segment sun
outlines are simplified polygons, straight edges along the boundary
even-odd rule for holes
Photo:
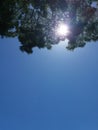
[[[67,24],[61,23],[57,26],[56,33],[57,35],[62,36],[67,36],[68,35],[70,31],[69,30],[69,26]]]

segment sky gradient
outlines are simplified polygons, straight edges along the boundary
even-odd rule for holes
[[[73,51],[69,51],[65,49],[64,43],[60,43],[59,45],[53,46],[52,50],[43,49],[39,49],[35,48],[34,53],[30,55],[23,53],[19,50],[19,43],[17,39],[11,39],[0,39],[0,130],[98,130],[98,54],[97,56],[98,50],[98,42],[94,43],[89,43],[83,48],[78,48]]]

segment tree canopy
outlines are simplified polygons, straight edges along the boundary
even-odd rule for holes
[[[51,49],[52,45],[57,44],[61,41],[65,41],[66,38],[68,40],[68,44],[67,49],[72,50],[78,47],[84,47],[86,43],[87,43],[91,41],[97,41],[98,39],[98,5],[97,0],[1,0],[0,4],[0,33],[1,37],[17,37],[21,43],[20,50],[23,51],[27,52],[28,54],[33,52],[33,50],[32,50],[34,47]],[[56,34],[56,30],[61,22],[69,26],[69,30],[70,32],[66,35],[58,35]],[[94,4],[95,1],[95,6]]]

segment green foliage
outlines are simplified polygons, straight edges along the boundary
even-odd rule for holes
[[[28,54],[33,52],[32,49],[34,47],[51,49],[52,45],[57,44],[62,40],[68,39],[68,44],[67,49],[72,50],[78,47],[84,47],[86,43],[90,42],[91,41],[97,41],[98,39],[98,20],[97,16],[98,12],[98,8],[97,7],[95,8],[91,6],[93,1],[93,0],[1,0],[0,11],[0,33],[1,37],[18,37],[19,40],[21,44],[20,49],[22,51],[24,51],[28,53]],[[57,28],[58,24],[61,21],[66,23],[69,25],[71,33],[66,36],[59,36],[55,34],[55,29]],[[97,2],[97,0],[94,0],[95,1]]]

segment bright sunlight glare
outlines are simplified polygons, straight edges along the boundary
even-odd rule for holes
[[[67,36],[69,33],[69,29],[68,25],[64,24],[65,23],[60,23],[57,28],[56,30],[56,34],[60,36]]]

